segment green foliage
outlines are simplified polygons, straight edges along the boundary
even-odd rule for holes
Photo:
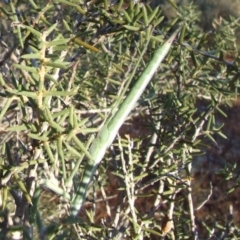
[[[238,95],[239,82],[238,55],[234,56],[234,62],[224,60],[225,54],[238,52],[235,35],[235,31],[239,24],[236,19],[216,21],[213,33],[205,33],[198,27],[198,14],[194,5],[178,8],[173,3],[173,8],[178,14],[176,18],[165,21],[160,8],[152,8],[147,4],[120,1],[116,4],[112,4],[107,1],[71,1],[59,0],[45,3],[44,1],[12,1],[1,7],[2,24],[1,55],[0,93],[1,105],[0,119],[1,123],[0,138],[1,159],[0,168],[1,190],[1,237],[10,236],[12,232],[20,232],[28,239],[40,239],[44,237],[48,239],[135,239],[157,239],[164,234],[165,225],[161,224],[164,214],[169,214],[175,228],[168,233],[167,239],[197,239],[198,231],[194,217],[191,189],[191,177],[193,159],[203,153],[203,147],[206,142],[216,144],[216,136],[225,137],[221,130],[223,126],[214,119],[217,113],[226,116],[221,106],[230,104]],[[81,181],[81,177],[86,166],[92,159],[89,148],[107,119],[126,97],[145,68],[157,47],[161,46],[172,32],[180,26],[181,30],[168,55],[139,101],[133,113],[137,118],[146,120],[142,136],[134,137],[129,133],[125,136],[119,135],[99,165],[88,191],[88,200],[76,219],[69,218],[69,206]],[[240,235],[237,229],[229,233],[228,229],[234,225],[231,221],[226,229],[226,223],[218,222],[209,225],[206,219],[202,224],[204,230],[199,233],[205,239],[212,237],[212,232],[219,237],[225,234],[236,237]],[[224,169],[224,176],[226,180],[232,166]],[[14,224],[9,223],[7,215],[13,213]],[[113,184],[112,180],[116,182],[114,192],[110,188]]]

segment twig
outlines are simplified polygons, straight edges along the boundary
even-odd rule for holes
[[[212,189],[213,191],[212,182],[210,182],[210,191],[206,199],[196,208],[195,207],[195,211],[197,211],[201,209],[205,204],[205,203],[209,201],[209,200],[212,195],[212,191],[213,193]]]
[[[191,229],[192,235],[194,240],[197,240],[198,238],[198,234],[195,223],[195,217],[193,204],[192,195],[191,181],[189,178],[188,183],[188,194],[187,194],[189,209],[190,215]],[[191,165],[190,163],[189,165]]]

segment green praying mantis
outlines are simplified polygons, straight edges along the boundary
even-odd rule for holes
[[[155,51],[152,58],[131,90],[120,106],[116,109],[113,109],[111,116],[107,120],[102,127],[95,140],[93,141],[89,150],[92,159],[90,160],[85,168],[80,185],[78,187],[73,198],[70,204],[70,217],[76,217],[81,208],[84,203],[85,199],[88,189],[88,187],[99,164],[104,156],[105,153],[114,140],[117,134],[119,129],[122,125],[132,110],[150,81],[152,77],[161,63],[168,53],[176,36],[179,30],[175,31],[167,41]]]

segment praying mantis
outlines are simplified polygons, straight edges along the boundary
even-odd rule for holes
[[[76,190],[75,195],[72,200],[70,204],[70,217],[77,217],[79,211],[84,203],[88,189],[89,185],[98,166],[104,156],[105,153],[114,140],[117,134],[119,129],[122,125],[132,110],[150,81],[157,69],[168,53],[176,36],[179,31],[179,29],[174,32],[166,42],[155,51],[151,60],[146,67],[139,78],[136,83],[130,91],[119,107],[112,109],[112,113],[106,121],[99,132],[96,138],[92,143],[89,150],[92,159],[89,160],[83,174],[82,179],[80,184]]]

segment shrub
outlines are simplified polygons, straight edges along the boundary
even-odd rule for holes
[[[1,41],[2,53],[0,65],[1,69],[1,111],[0,115],[1,125],[1,192],[2,238],[23,233],[25,239],[39,238],[58,239],[95,239],[100,238],[113,239],[153,239],[165,235],[174,239],[196,238],[200,235],[211,237],[212,232],[218,236],[225,234],[231,236],[240,236],[237,231],[233,233],[219,225],[205,224],[205,230],[199,229],[196,224],[192,193],[192,162],[195,157],[203,154],[206,139],[216,145],[215,135],[225,137],[215,117],[216,113],[226,116],[221,106],[231,105],[231,101],[237,98],[239,85],[238,50],[234,31],[238,26],[238,21],[232,17],[230,21],[222,19],[214,25],[214,31],[205,33],[197,25],[198,15],[193,4],[180,9],[172,2],[172,8],[178,13],[176,18],[165,22],[159,6],[153,9],[147,4],[120,1],[114,5],[107,1],[85,2],[59,0],[46,3],[45,1],[20,1],[7,3],[1,7],[2,21],[2,36]],[[108,142],[111,134],[108,123],[120,108],[153,57],[156,50],[180,26],[180,31],[172,45],[171,49],[139,100],[136,107],[99,164],[94,161],[91,150],[100,146],[95,141]],[[69,217],[76,197],[81,197],[82,206],[78,215]],[[230,51],[234,61],[230,62],[225,59]],[[78,187],[82,185],[87,193],[87,200],[82,195],[82,188]],[[85,170],[90,178],[81,180]],[[138,133],[134,132],[139,128],[138,124],[143,124]],[[103,131],[108,131],[108,135],[103,135]],[[211,37],[211,46],[207,43]],[[132,124],[129,129],[127,123]]]

